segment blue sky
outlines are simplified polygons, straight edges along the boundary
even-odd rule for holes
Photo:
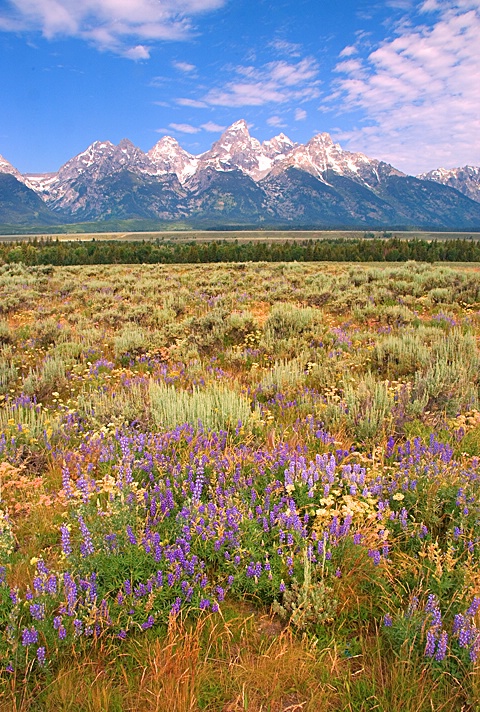
[[[197,154],[208,149],[225,127],[242,117],[248,121],[251,134],[262,140],[284,131],[292,140],[304,143],[316,133],[327,131],[342,147],[388,161],[400,169],[413,174],[441,166],[480,165],[480,0],[0,0],[0,70],[1,74],[0,153],[22,172],[52,172],[95,140],[118,142],[126,136],[146,152],[166,133],[175,137],[185,149]]]

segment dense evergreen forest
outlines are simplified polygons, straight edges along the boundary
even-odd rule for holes
[[[0,244],[0,263],[22,263],[28,265],[48,265],[141,264],[173,264],[231,262],[290,262],[343,261],[364,262],[401,262],[410,260],[432,262],[444,261],[465,262],[480,261],[480,241],[469,239],[435,240],[429,241],[418,239],[404,240],[393,238],[337,239],[273,242],[241,242],[236,241],[176,242],[144,241],[140,242],[96,241],[83,242],[33,239],[32,241]]]

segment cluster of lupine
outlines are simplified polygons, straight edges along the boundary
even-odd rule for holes
[[[419,593],[417,602],[405,601],[401,585],[382,603],[389,608],[384,623],[393,630],[408,616],[415,622],[416,638],[426,657],[440,663],[450,651],[463,652],[476,661],[480,640],[476,622],[480,599],[476,596],[466,612],[461,598],[472,593],[462,579],[464,565],[478,566],[480,543],[478,532],[478,461],[455,461],[451,448],[432,437],[426,444],[418,438],[399,445],[390,437],[381,462],[351,449],[337,449],[332,438],[311,415],[296,421],[294,431],[304,433],[303,442],[281,442],[269,448],[243,442],[240,423],[235,437],[227,432],[206,432],[185,424],[168,432],[155,434],[120,428],[115,434],[85,434],[75,454],[59,439],[52,456],[62,464],[62,492],[69,516],[58,530],[58,546],[63,556],[54,568],[39,558],[32,587],[25,590],[10,589],[2,570],[0,606],[4,634],[0,648],[4,668],[10,670],[34,658],[42,666],[62,648],[85,638],[111,635],[123,639],[133,630],[145,630],[181,612],[217,611],[226,597],[252,595],[266,603],[281,601],[285,590],[303,583],[308,560],[310,585],[327,581],[338,598],[345,578],[356,575],[344,554],[349,548],[365,554],[363,566],[391,580],[396,576],[396,557],[403,552],[413,554],[430,581],[428,590]],[[441,594],[451,579],[448,615],[441,616]]]

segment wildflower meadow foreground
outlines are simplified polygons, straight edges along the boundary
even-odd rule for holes
[[[0,710],[148,711],[179,710],[299,712],[354,710],[473,712],[480,709],[480,273],[477,265],[437,266],[411,262],[403,266],[330,264],[157,265],[66,267],[0,266]]]

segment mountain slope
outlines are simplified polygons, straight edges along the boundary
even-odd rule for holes
[[[218,220],[223,224],[231,224],[232,222],[252,224],[259,224],[263,221],[265,197],[264,191],[254,180],[239,170],[219,171],[209,166],[192,178],[185,186],[189,190],[188,201],[189,214],[193,217],[212,223]]]
[[[397,209],[400,219],[399,224],[407,226],[416,226],[435,229],[454,227],[458,229],[480,228],[480,203],[474,201],[452,188],[430,181],[425,181],[409,176],[402,177],[396,176],[390,176],[382,183],[379,194]]]
[[[59,218],[50,210],[36,193],[21,182],[13,175],[9,173],[0,173],[0,223],[15,225],[54,225],[60,222]]]

